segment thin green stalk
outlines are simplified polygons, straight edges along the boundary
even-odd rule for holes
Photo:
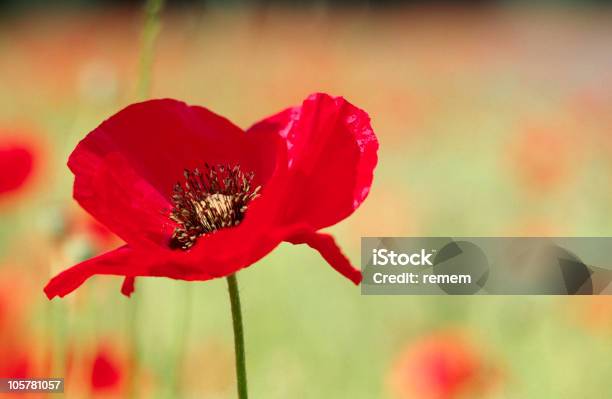
[[[227,277],[229,295],[230,299],[233,323],[236,367],[237,385],[238,399],[248,399],[247,386],[246,363],[245,354],[244,335],[240,299],[236,275],[233,274]]]
[[[140,60],[139,67],[139,79],[137,87],[137,95],[139,99],[143,100],[150,97],[152,68],[154,59],[154,50],[161,27],[160,19],[160,15],[164,5],[164,0],[147,0],[145,8],[145,19],[142,34],[142,39]]]

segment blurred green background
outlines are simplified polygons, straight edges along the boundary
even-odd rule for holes
[[[358,265],[360,237],[425,235],[462,236],[608,236],[612,230],[610,178],[612,174],[612,14],[608,8],[591,5],[530,7],[507,2],[476,6],[396,4],[383,8],[364,2],[339,8],[329,3],[242,3],[229,7],[182,2],[164,9],[152,68],[152,97],[172,97],[209,108],[245,127],[318,91],[341,95],[368,112],[380,141],[379,163],[370,197],[353,216],[330,229],[348,256]],[[0,194],[0,376],[65,376],[67,398],[134,397],[235,398],[232,330],[225,281],[192,283],[141,277],[132,300],[119,295],[120,277],[95,277],[65,299],[48,302],[41,290],[49,277],[79,261],[119,245],[115,238],[86,216],[71,199],[72,177],[64,163],[77,142],[106,118],[136,99],[143,15],[141,7],[114,4],[52,8],[5,2],[0,17],[0,145],[17,140],[31,152],[34,162],[32,174],[21,188]],[[607,298],[521,297],[365,297],[307,247],[285,244],[264,259],[239,274],[244,310],[250,391],[253,398],[413,398],[436,399],[475,398],[609,398],[612,348],[612,300]]]

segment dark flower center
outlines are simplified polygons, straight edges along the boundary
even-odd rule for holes
[[[200,236],[211,233],[217,230],[238,225],[243,219],[249,202],[259,194],[260,186],[252,188],[253,172],[245,173],[241,170],[239,165],[232,166],[220,164],[213,166],[205,164],[205,168],[201,171],[197,168],[192,171],[185,169],[184,174],[184,181],[177,183],[174,187],[172,198],[173,207],[168,217],[178,224],[172,235],[170,247],[186,250],[192,247]]]

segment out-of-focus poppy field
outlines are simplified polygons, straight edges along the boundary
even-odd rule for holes
[[[243,127],[300,101],[313,91],[341,95],[368,112],[380,143],[379,160],[369,197],[352,217],[329,229],[352,262],[358,266],[361,236],[610,236],[612,224],[612,11],[600,5],[531,6],[500,2],[487,6],[330,5],[319,1],[315,4],[166,5],[160,16],[160,30],[152,50],[151,98],[175,98],[207,107]],[[100,4],[96,6],[1,8],[0,24],[0,377],[64,377],[67,398],[235,398],[234,351],[230,307],[224,279],[193,283],[162,278],[139,278],[131,299],[120,294],[121,277],[95,276],[67,297],[48,301],[42,289],[53,275],[81,261],[121,245],[122,241],[81,209],[72,198],[72,176],[65,162],[77,143],[105,119],[136,100],[141,71],[144,8]],[[603,398],[611,396],[612,300],[606,297],[504,296],[361,296],[360,289],[332,270],[314,250],[283,243],[276,251],[238,274],[243,304],[249,389],[254,398],[454,399],[471,398]]]

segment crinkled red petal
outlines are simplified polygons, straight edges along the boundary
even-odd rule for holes
[[[256,179],[253,184],[261,184],[269,178],[275,167],[276,140],[272,133],[255,135],[247,135],[240,129],[227,120],[201,107],[191,106],[175,100],[166,99],[149,101],[129,106],[104,122],[81,141],[71,155],[68,164],[75,176],[74,197],[86,210],[124,240],[134,246],[141,246],[149,244],[166,245],[172,226],[164,213],[170,206],[170,198],[174,185],[181,180],[185,169],[202,168],[206,162],[211,165],[221,164],[240,165],[244,171],[255,173]]]
[[[333,237],[328,234],[310,231],[298,234],[287,240],[294,244],[305,244],[318,251],[321,255],[334,269],[357,285],[362,281],[362,276],[361,271],[352,266],[350,261],[343,253],[336,243]]]
[[[285,223],[307,223],[315,230],[330,226],[347,217],[362,203],[369,193],[377,160],[378,142],[370,124],[369,116],[362,110],[354,106],[341,97],[334,97],[324,94],[314,94],[307,98],[300,107],[291,108],[265,119],[251,128],[248,132],[275,131],[286,140],[288,152],[288,164],[291,181],[287,188],[287,198],[285,216]]]

